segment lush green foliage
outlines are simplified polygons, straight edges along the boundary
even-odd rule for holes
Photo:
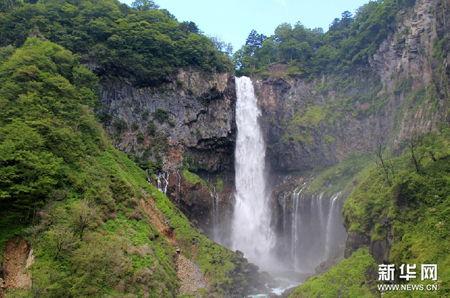
[[[294,298],[307,297],[322,297],[326,298],[341,297],[377,297],[371,291],[376,289],[376,285],[371,283],[369,276],[377,273],[378,265],[368,252],[368,248],[357,250],[350,258],[344,260],[332,268],[321,276],[315,276],[309,279],[299,287],[295,291],[290,297]]]
[[[175,72],[181,67],[193,66],[205,71],[215,71],[224,72],[232,69],[232,64],[227,55],[218,50],[219,45],[214,41],[201,34],[196,25],[191,22],[184,22],[180,23],[167,10],[161,10],[154,6],[136,2],[134,8],[130,7],[115,0],[69,0],[65,1],[53,0],[43,0],[30,3],[14,5],[0,14],[0,46],[13,45],[17,47],[21,46],[30,34],[44,37],[76,53],[82,54],[84,60],[96,65],[96,70],[99,75],[110,74],[132,78],[135,84],[140,85],[158,84],[159,80],[164,80],[168,74]]]
[[[176,275],[176,254],[174,246],[158,230],[140,204],[141,200],[147,201],[152,197],[172,229],[183,254],[196,260],[219,294],[235,284],[229,273],[242,264],[237,254],[218,245],[201,234],[161,192],[147,182],[147,174],[124,154],[117,151],[110,143],[88,104],[94,104],[95,96],[90,90],[96,83],[94,75],[79,64],[78,57],[54,43],[30,37],[23,47],[13,51],[9,48],[0,52],[5,54],[0,69],[0,192],[0,256],[4,250],[6,241],[15,235],[24,235],[32,245],[36,263],[30,267],[34,284],[29,291],[18,290],[11,294],[15,297],[172,297],[178,294],[179,282]]]
[[[313,181],[308,191],[317,192],[324,186],[340,185],[341,190],[346,182],[357,180],[357,186],[345,203],[343,211],[345,225],[352,231],[369,235],[373,241],[386,239],[388,232],[393,239],[389,262],[395,264],[397,269],[402,264],[416,264],[419,269],[421,264],[438,264],[438,281],[420,280],[420,269],[417,278],[409,283],[434,284],[438,286],[438,291],[385,291],[382,297],[442,297],[450,294],[450,246],[450,230],[448,223],[450,216],[450,145],[450,130],[445,124],[438,132],[434,132],[420,138],[416,136],[413,140],[421,139],[415,143],[414,150],[406,146],[403,156],[392,159],[394,177],[390,187],[383,172],[381,166],[375,167],[367,163],[371,159],[366,155],[354,156],[345,160],[339,165],[326,170]],[[291,297],[375,297],[379,295],[376,289],[378,277],[377,264],[369,254],[367,248],[353,253],[351,257],[339,263],[321,276],[312,277],[297,289]],[[415,164],[413,157],[421,164],[418,168]],[[409,139],[405,144],[412,144]]]
[[[233,56],[239,74],[247,75],[256,74],[268,74],[272,64],[277,63],[287,64],[287,74],[293,76],[308,77],[339,72],[346,72],[356,67],[368,65],[367,59],[377,48],[393,29],[392,24],[395,22],[399,11],[414,4],[415,0],[387,0],[385,1],[372,1],[360,7],[354,16],[348,11],[344,12],[341,19],[337,18],[332,22],[326,34],[321,28],[311,29],[305,28],[300,22],[294,25],[283,23],[276,28],[274,35],[268,38],[253,30],[247,39],[246,44]]]
[[[198,184],[199,183],[206,189],[208,188],[208,184],[202,179],[197,175],[193,173],[189,172],[189,170],[187,169],[183,169],[183,175],[187,181],[194,185]]]
[[[392,160],[394,175],[390,187],[380,167],[374,168],[366,179],[357,186],[345,203],[343,213],[345,223],[351,231],[369,234],[373,241],[385,239],[388,232],[392,235],[393,239],[390,257],[390,262],[397,265],[408,264],[438,264],[439,272],[439,292],[429,293],[429,297],[440,297],[450,292],[449,278],[450,274],[450,229],[448,224],[450,217],[450,152],[449,148],[450,130],[445,127],[438,133],[432,133],[423,138],[421,142],[416,142],[414,148],[406,147],[404,155]],[[385,295],[392,296],[401,294],[393,292]],[[411,140],[406,143],[411,144]],[[419,163],[418,167],[415,162]]]
[[[67,166],[76,163],[80,156],[97,154],[104,144],[87,140],[89,139],[100,141],[102,133],[92,114],[83,103],[90,103],[95,98],[90,88],[96,85],[95,76],[77,63],[76,57],[59,46],[33,38],[28,40],[23,48],[17,50],[0,68],[0,145],[0,195],[2,202],[27,210],[24,215],[29,216],[31,210],[41,206],[45,197],[67,176]]]

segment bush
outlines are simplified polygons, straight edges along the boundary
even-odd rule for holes
[[[166,110],[159,108],[157,108],[153,114],[152,114],[155,119],[161,124],[163,124],[168,118],[168,112]]]

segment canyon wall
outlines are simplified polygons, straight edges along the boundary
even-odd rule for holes
[[[275,75],[282,70],[282,65],[272,67],[274,77],[254,78],[255,89],[263,109],[263,119],[266,129],[270,163],[273,171],[300,171],[321,166],[329,166],[342,161],[343,157],[352,152],[365,152],[373,150],[380,143],[389,143],[395,149],[401,147],[401,142],[415,134],[435,130],[439,122],[445,121],[448,116],[448,87],[450,68],[448,64],[448,14],[445,1],[422,0],[417,2],[413,9],[401,11],[398,17],[400,21],[389,36],[370,59],[368,67],[353,72],[337,74],[317,80],[309,80]]]

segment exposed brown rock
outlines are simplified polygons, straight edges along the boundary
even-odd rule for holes
[[[26,290],[30,289],[32,285],[31,274],[28,269],[34,262],[33,250],[23,237],[17,236],[12,238],[7,242],[5,251],[3,257],[3,262],[0,267],[0,278],[3,280],[0,284],[0,298],[8,291],[16,289],[22,289]]]

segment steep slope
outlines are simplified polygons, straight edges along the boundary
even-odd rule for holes
[[[233,151],[235,134],[234,113],[235,92],[232,76],[233,66],[228,54],[224,50],[224,43],[204,36],[194,22],[178,22],[175,17],[166,10],[158,8],[153,1],[139,2],[133,7],[111,0],[77,1],[46,0],[40,1],[9,2],[0,6],[0,45],[20,47],[28,36],[41,36],[66,48],[77,54],[82,63],[88,66],[100,79],[97,91],[101,93],[100,104],[93,108],[114,141],[115,146],[126,153],[143,168],[170,176],[167,195],[192,219],[198,222],[198,226],[207,231],[212,219],[210,193],[216,193],[224,209],[229,209],[229,195],[233,186]],[[181,173],[183,167],[193,172],[217,173],[221,176],[210,175],[210,185],[214,185],[217,190],[191,185]],[[194,195],[179,195],[193,191]],[[206,181],[208,175],[203,175]]]

